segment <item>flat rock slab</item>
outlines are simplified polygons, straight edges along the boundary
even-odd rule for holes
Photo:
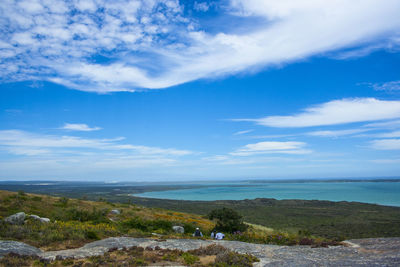
[[[249,253],[259,258],[260,262],[253,264],[256,266],[359,266],[400,266],[400,238],[383,238],[371,239],[349,240],[349,244],[354,244],[350,247],[338,246],[326,248],[311,248],[308,246],[283,246],[256,244],[234,241],[224,241],[189,239],[177,239],[159,240],[142,238],[116,237],[97,241],[87,244],[80,248],[56,251],[43,252],[35,248],[20,242],[10,241],[0,241],[0,255],[5,255],[4,251],[19,253],[18,248],[24,253],[31,250],[33,254],[23,254],[26,255],[35,255],[48,260],[71,258],[83,258],[102,255],[111,249],[116,249],[129,248],[134,246],[167,249],[177,249],[182,251],[186,251],[203,247],[213,244],[218,244],[236,252],[243,253]],[[29,248],[24,250],[22,248]]]
[[[43,252],[41,250],[35,247],[26,244],[21,242],[13,241],[4,241],[0,240],[0,257],[1,257],[10,253],[15,253],[21,255],[30,255],[32,256],[39,255]]]

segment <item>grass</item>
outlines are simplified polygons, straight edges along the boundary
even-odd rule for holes
[[[191,238],[191,232],[184,234],[175,234],[172,230],[173,225],[185,225],[189,230],[199,226],[206,231],[212,230],[214,223],[197,215],[169,211],[157,208],[146,208],[135,205],[119,204],[71,199],[23,193],[23,192],[16,193],[5,191],[0,191],[0,219],[21,211],[27,214],[33,214],[51,219],[50,223],[42,223],[30,218],[22,225],[12,225],[0,220],[0,238],[18,240],[47,250],[77,247],[94,240],[115,236],[152,237],[152,233],[162,234],[166,237],[183,238]],[[116,215],[111,213],[112,208],[120,210],[122,214]]]
[[[28,214],[33,214],[49,218],[52,222],[45,224],[29,218],[23,225],[11,225],[0,220],[0,238],[5,239],[17,240],[48,250],[71,248],[79,247],[86,243],[100,239],[117,236],[177,238],[193,238],[192,234],[196,227],[200,228],[205,236],[203,239],[209,238],[211,231],[215,226],[215,222],[207,219],[203,216],[157,208],[148,208],[138,205],[82,200],[23,193],[23,192],[16,193],[5,191],[0,191],[0,218],[22,211]],[[267,228],[259,225],[251,224],[245,232],[232,234],[226,233],[226,239],[256,243],[286,245],[305,244],[304,238],[311,240],[306,244],[316,246],[337,245],[335,240],[312,236],[308,232],[295,233]],[[172,225],[180,225],[185,227],[185,234],[177,234],[172,231]],[[122,212],[117,215],[110,213],[115,208]]]
[[[262,199],[231,201],[188,201],[134,198],[133,203],[149,207],[155,207],[166,208],[182,212],[195,213],[201,215],[205,215],[214,209],[219,209],[223,207],[234,209],[243,216],[244,220],[248,223],[265,226],[265,227],[294,235],[313,236],[335,240],[381,237],[400,237],[400,208],[355,202],[339,202],[308,200],[286,200]]]

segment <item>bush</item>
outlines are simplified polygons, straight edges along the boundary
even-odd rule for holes
[[[218,254],[215,260],[215,266],[229,266],[248,267],[252,267],[254,262],[258,262],[260,260],[254,256],[247,254],[240,254],[229,251],[224,252],[226,253]]]
[[[185,263],[186,264],[191,265],[197,262],[198,260],[199,262],[199,257],[198,257],[187,252],[186,252],[184,253],[183,253],[181,257],[182,257]]]
[[[242,216],[235,211],[231,209],[227,208],[223,208],[221,209],[217,209],[210,212],[208,216],[210,220],[216,219],[217,221],[216,226],[216,230],[231,233],[238,231],[243,232],[247,229],[248,226],[243,223]]]
[[[73,208],[68,210],[67,209],[64,220],[69,221],[69,220],[76,221],[84,222],[91,221],[96,223],[107,222],[108,222],[107,217],[106,219],[107,210],[98,210],[94,208],[93,207],[93,211],[81,210]]]
[[[96,232],[92,231],[86,231],[86,238],[95,240],[99,240],[100,239]]]
[[[172,228],[172,222],[158,219],[159,220],[144,220],[138,217],[134,217],[134,218],[128,220],[123,223],[124,227],[132,228],[140,230],[144,232],[149,232],[153,231],[160,230],[167,232],[171,232]]]

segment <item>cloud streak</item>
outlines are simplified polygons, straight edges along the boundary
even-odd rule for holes
[[[54,82],[74,89],[104,93],[109,92],[164,88],[203,78],[214,78],[288,62],[348,47],[387,43],[398,46],[398,38],[400,1],[394,0],[381,1],[377,0],[350,1],[340,0],[327,1],[321,0],[278,1],[268,0],[232,0],[218,8],[221,12],[218,16],[234,16],[244,18],[245,29],[238,32],[227,24],[227,31],[208,31],[207,27],[184,11],[186,7],[177,0],[132,1],[62,1],[36,0],[5,0],[0,2],[0,49],[2,81],[41,80]],[[198,2],[196,8],[208,12],[206,5]],[[249,23],[256,17],[261,23]]]
[[[284,142],[276,141],[263,141],[265,142],[260,142],[252,144],[248,144],[229,154],[235,156],[250,156],[260,154],[278,153],[285,154],[308,154],[312,151],[304,149],[307,143],[302,142],[288,141]]]
[[[384,139],[380,140],[375,140],[371,141],[371,146],[373,149],[380,150],[400,150],[400,139]]]
[[[97,127],[90,127],[86,124],[77,124],[65,123],[63,127],[59,128],[64,130],[79,131],[95,131],[100,130],[103,128]]]
[[[250,121],[260,125],[279,128],[295,128],[333,125],[372,121],[385,120],[400,118],[400,101],[390,101],[380,100],[373,98],[355,98],[353,99],[349,99],[335,100],[307,108],[302,112],[294,115],[284,116],[270,116],[258,119],[235,119],[232,121]]]
[[[170,148],[166,149],[162,148],[120,143],[125,139],[121,137],[113,139],[91,139],[72,136],[42,135],[27,132],[18,130],[2,130],[0,133],[0,148],[2,148],[13,154],[30,156],[34,155],[49,154],[55,154],[59,153],[64,154],[77,154],[77,155],[94,150],[102,150],[102,153],[106,153],[103,151],[129,153],[139,155],[153,155],[176,156],[184,156],[194,153],[187,150],[181,150]]]

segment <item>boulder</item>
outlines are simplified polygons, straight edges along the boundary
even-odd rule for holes
[[[183,234],[184,232],[184,227],[180,226],[174,226],[171,228],[175,231],[174,232]]]
[[[31,214],[33,215],[29,215],[30,218],[37,220],[43,223],[49,223],[50,221],[50,219],[48,218],[46,218],[35,215]]]
[[[21,225],[23,224],[26,217],[26,214],[24,212],[20,212],[5,218],[5,220],[4,221],[11,224]]]
[[[0,258],[10,253],[15,253],[19,255],[27,255],[36,256],[41,254],[42,252],[41,250],[37,248],[18,241],[6,241],[0,240]]]
[[[41,217],[40,220],[42,223],[49,223],[50,221],[50,219],[48,218]]]
[[[113,209],[113,211],[112,209],[110,213],[112,214],[119,215],[121,213],[120,210],[116,209]]]
[[[32,214],[33,215],[29,215],[29,219],[30,218],[37,220],[40,220],[40,216],[39,216]]]

